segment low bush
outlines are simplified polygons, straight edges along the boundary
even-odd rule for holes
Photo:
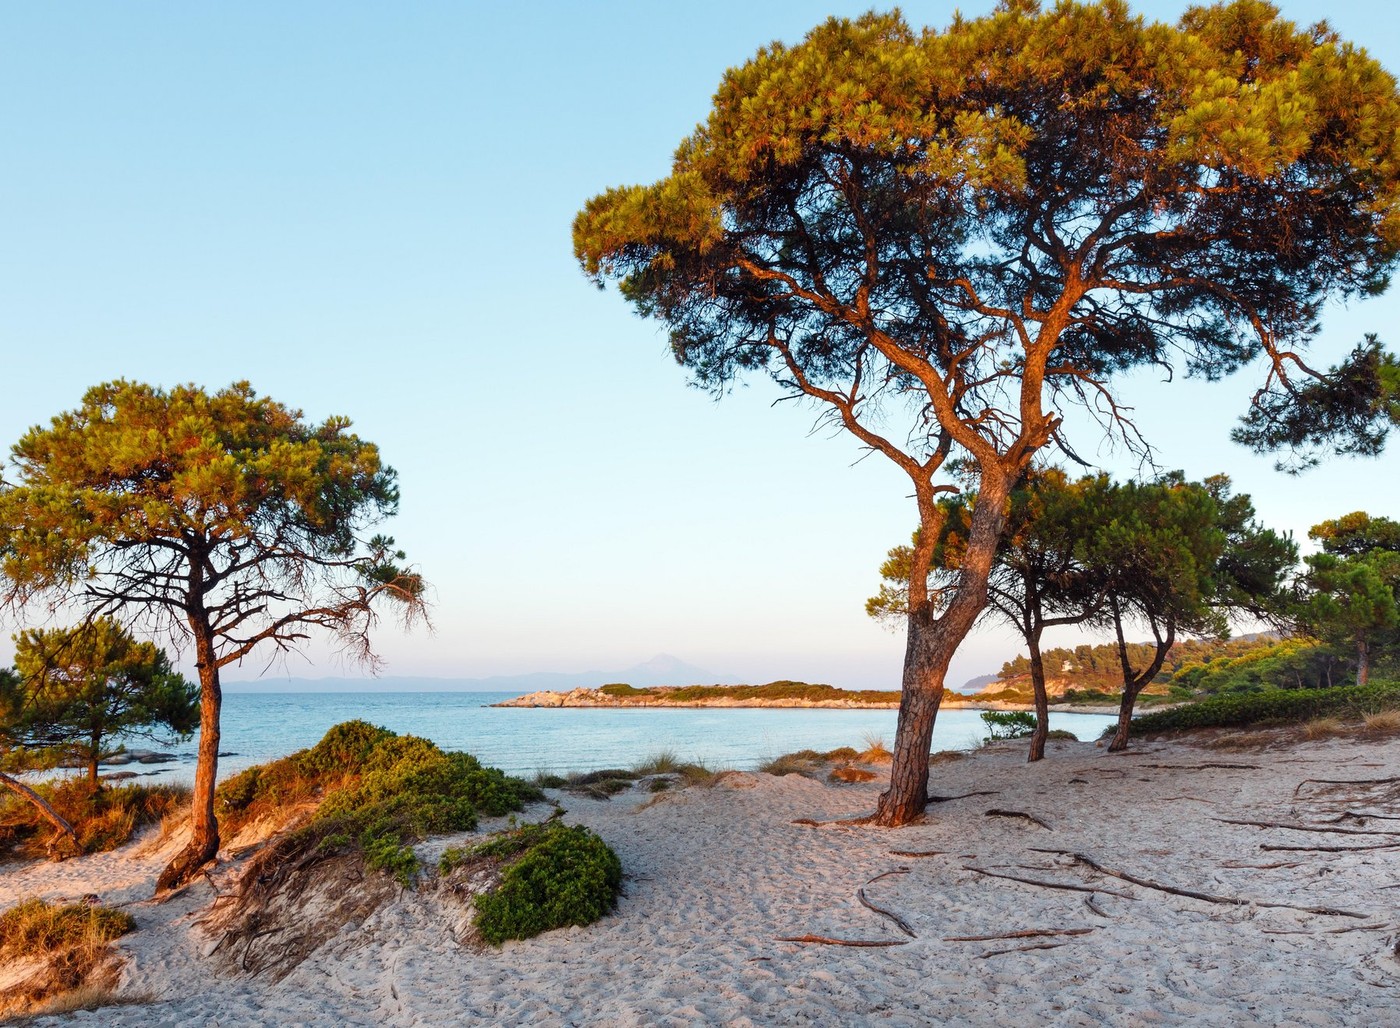
[[[478,813],[496,817],[523,808],[524,803],[544,798],[537,787],[482,764],[470,754],[443,751],[428,739],[393,733],[360,720],[334,726],[315,747],[246,771],[220,786],[215,801],[229,833],[263,815],[285,809],[291,804],[319,799],[319,805],[307,824],[286,836],[278,845],[290,851],[359,849],[369,867],[384,870],[408,886],[419,865],[409,845],[429,835],[475,829]]]
[[[139,828],[158,822],[189,799],[189,787],[174,785],[132,785],[100,789],[93,794],[86,779],[68,778],[32,786],[74,829],[81,854],[111,850],[127,842]],[[29,802],[8,792],[0,798],[0,853],[29,857],[43,857],[54,834],[53,825]]]
[[[1048,731],[1046,738],[1051,741],[1079,741],[1077,736],[1072,732],[1061,729],[1052,729]]]
[[[637,688],[625,683],[614,683],[601,686],[599,691],[605,695],[620,698],[627,698],[647,696],[653,695],[650,690]]]
[[[1222,695],[1142,716],[1132,721],[1132,735],[1143,735],[1171,731],[1256,725],[1301,724],[1315,719],[1331,717],[1359,719],[1370,713],[1400,708],[1400,683],[1384,682],[1361,688],[1350,686],[1321,689],[1287,689]]]
[[[613,909],[621,886],[621,865],[616,855],[600,838],[586,828],[554,822],[523,826],[471,850],[472,858],[495,858],[504,862],[499,886],[476,898],[474,922],[484,941],[496,946],[509,939],[523,939],[557,927],[591,924]]]
[[[987,710],[981,712],[980,716],[988,730],[988,740],[999,740],[1023,738],[1032,734],[1036,725],[1035,715],[1026,711],[1001,711]]]

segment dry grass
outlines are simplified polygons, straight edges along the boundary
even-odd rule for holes
[[[31,898],[0,914],[0,960],[33,962],[35,971],[8,991],[0,1002],[0,1012],[32,1011],[37,1003],[62,1003],[61,997],[87,988],[92,994],[75,996],[75,1001],[90,1002],[96,992],[107,992],[115,982],[113,975],[102,970],[110,954],[109,942],[135,928],[134,921],[125,912],[81,904],[59,906]],[[63,1009],[82,1009],[74,1005]]]
[[[118,1006],[137,1006],[157,1002],[157,997],[152,993],[138,993],[118,995],[111,986],[96,984],[86,984],[52,996],[34,1006],[30,1012],[32,1017],[67,1014]],[[22,1018],[10,1023],[17,1025],[28,1023],[30,1018]]]
[[[834,782],[854,783],[871,781],[879,777],[874,771],[856,767],[846,766],[837,768],[830,772],[827,780]]]
[[[799,753],[779,756],[762,764],[756,769],[762,773],[777,776],[784,776],[792,774],[797,774],[810,777],[814,775],[820,766],[820,762],[809,758]]]
[[[1400,709],[1387,709],[1368,713],[1363,716],[1363,729],[1367,734],[1380,735],[1387,735],[1400,733]]]
[[[883,737],[873,734],[866,734],[863,740],[866,748],[855,758],[859,763],[879,764],[892,762],[893,754],[888,748]]]
[[[73,827],[78,838],[79,851],[84,854],[111,850],[126,843],[140,827],[160,822],[169,814],[188,803],[189,787],[170,785],[130,785],[90,792],[86,779],[71,778],[51,783],[42,783],[35,788]],[[52,827],[33,805],[7,793],[0,801],[0,854],[11,853],[19,856],[37,858],[47,855],[55,833]]]
[[[1328,738],[1348,734],[1349,728],[1340,718],[1328,716],[1313,719],[1303,724],[1303,733],[1305,738],[1312,740]]]
[[[930,764],[934,765],[955,762],[968,758],[968,752],[961,750],[941,750],[930,755]]]

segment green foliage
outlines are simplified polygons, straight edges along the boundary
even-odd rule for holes
[[[77,946],[89,946],[110,941],[135,929],[135,921],[125,912],[87,904],[56,905],[37,898],[30,898],[0,914],[0,956],[10,957],[43,955],[57,952]]]
[[[1302,723],[1316,718],[1341,716],[1358,718],[1376,711],[1400,707],[1400,683],[1376,683],[1364,688],[1351,686],[1328,689],[1303,689],[1275,690],[1217,696],[1139,717],[1132,722],[1132,735],[1145,735],[1168,731],[1275,724]]]
[[[1052,729],[1047,732],[1046,737],[1048,741],[1078,741],[1078,736],[1068,730],[1060,729]]]
[[[782,701],[787,700],[807,702],[836,701],[848,701],[856,703],[899,703],[900,691],[860,690],[845,690],[824,684],[812,684],[784,680],[760,685],[728,686],[690,686],[652,690],[653,694],[672,703],[683,703],[712,700],[755,701]]]
[[[1014,739],[1029,737],[1036,727],[1036,718],[1033,713],[1024,711],[997,711],[987,710],[981,712],[980,716],[988,730],[988,740]]]
[[[496,946],[509,939],[523,939],[557,927],[591,924],[614,908],[621,885],[622,868],[616,854],[589,829],[554,821],[521,827],[477,848],[472,855],[506,861],[499,886],[477,898],[474,923],[485,941]]]
[[[639,697],[651,695],[651,691],[646,689],[639,689],[625,683],[604,684],[599,691],[606,695],[616,697]]]
[[[370,867],[388,871],[406,885],[411,884],[418,862],[408,844],[430,835],[475,829],[478,815],[501,816],[543,796],[537,787],[484,766],[470,754],[443,751],[427,739],[400,735],[360,720],[335,725],[315,746],[269,764],[248,769],[220,786],[216,798],[221,815],[232,828],[296,803],[321,799],[309,823],[292,834],[299,843],[316,843],[323,850],[358,849]]]
[[[159,822],[188,802],[190,794],[188,787],[171,785],[131,785],[107,788],[93,794],[84,781],[72,778],[34,784],[33,788],[75,829],[80,854],[112,850],[127,842],[139,828]],[[0,794],[0,855],[16,854],[33,857],[43,857],[53,828],[34,805],[11,793]]]
[[[34,769],[75,764],[88,769],[90,788],[98,788],[98,763],[114,753],[110,740],[119,733],[157,739],[163,734],[187,739],[199,722],[198,688],[173,671],[166,653],[151,643],[138,641],[119,624],[103,618],[69,629],[30,629],[15,636],[17,676],[8,681],[0,678],[0,692],[9,693],[0,703],[0,741],[18,752],[9,760]]]
[[[1199,652],[1191,658],[1174,660],[1176,667],[1168,682],[1171,695],[1178,699],[1238,692],[1254,692],[1274,689],[1315,688],[1330,686],[1331,670],[1337,659],[1329,647],[1307,638],[1292,638],[1278,641],[1266,639],[1241,651],[1223,645],[1213,657],[1209,651]]]

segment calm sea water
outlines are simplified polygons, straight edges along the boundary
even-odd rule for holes
[[[494,708],[489,705],[517,693],[287,693],[226,695],[223,708],[221,749],[230,755],[220,759],[220,778],[314,744],[334,724],[357,717],[401,734],[424,736],[446,749],[470,752],[487,764],[521,776],[544,770],[563,772],[630,766],[664,749],[714,768],[750,769],[775,756],[807,748],[824,751],[846,745],[863,748],[867,737],[879,737],[892,746],[896,720],[895,710],[757,709],[668,709]],[[948,709],[938,714],[932,750],[974,748],[986,733],[978,711]],[[195,741],[172,747],[179,759],[164,765],[131,765],[121,768],[153,775],[139,780],[193,780]],[[1095,739],[1111,719],[1102,715],[1051,714],[1051,726],[1074,732],[1080,739]],[[152,748],[148,742],[133,742],[133,748]]]

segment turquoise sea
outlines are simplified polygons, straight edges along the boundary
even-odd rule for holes
[[[892,746],[896,720],[895,710],[769,709],[653,709],[495,708],[490,705],[517,693],[463,692],[306,693],[226,694],[223,707],[220,778],[314,744],[331,725],[356,717],[401,733],[427,737],[444,748],[471,752],[485,763],[521,776],[544,770],[563,772],[629,766],[665,749],[715,768],[749,769],[773,757],[805,748],[825,750],[848,745],[863,748],[867,737],[879,737]],[[986,732],[977,710],[944,710],[938,715],[932,749],[972,749]],[[196,742],[191,741],[168,748],[178,759],[159,765],[129,764],[109,771],[130,770],[144,775],[140,780],[192,780]],[[1067,729],[1083,739],[1095,739],[1111,719],[1101,715],[1051,714],[1051,727]],[[132,748],[152,749],[150,742],[132,741]]]

